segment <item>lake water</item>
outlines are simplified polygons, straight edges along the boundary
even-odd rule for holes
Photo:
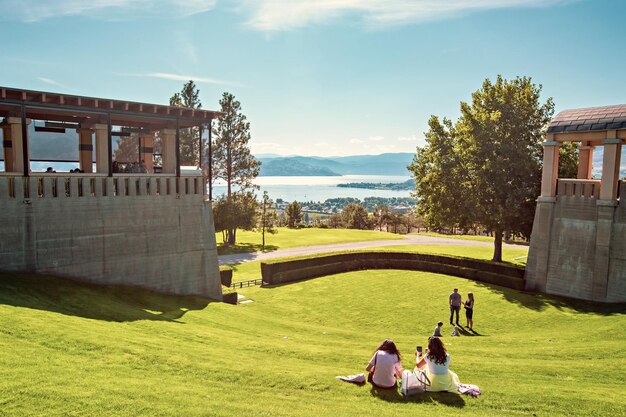
[[[357,198],[362,201],[366,197],[382,197],[386,198],[397,197],[410,197],[410,190],[396,191],[337,187],[338,184],[366,182],[364,183],[399,183],[407,181],[410,177],[406,176],[346,175],[344,176],[267,176],[257,177],[254,183],[260,186],[260,191],[256,191],[259,198],[266,190],[271,199],[275,200],[279,198],[289,202],[295,201],[304,202],[312,201],[317,202],[323,202],[327,199],[345,197]],[[213,188],[213,199],[226,193],[226,186],[216,183]]]

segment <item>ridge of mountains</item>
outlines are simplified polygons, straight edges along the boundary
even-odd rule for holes
[[[377,175],[400,176],[409,176],[408,166],[414,157],[414,153],[386,153],[378,155],[359,155],[338,157],[296,156],[260,155],[256,157],[262,162],[260,176],[330,176],[353,175]]]

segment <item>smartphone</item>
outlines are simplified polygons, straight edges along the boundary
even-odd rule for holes
[[[419,346],[419,344],[416,348],[417,352],[421,354],[422,352],[422,346]]]

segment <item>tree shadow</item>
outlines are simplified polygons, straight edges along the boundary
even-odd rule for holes
[[[26,273],[15,273],[1,272],[0,277],[0,304],[53,312],[66,315],[98,320],[117,322],[124,322],[146,320],[177,322],[187,311],[204,309],[209,304],[216,301],[198,296],[184,296],[168,295],[137,287],[113,285],[98,285],[55,276]]]
[[[426,392],[406,397],[400,394],[399,389],[379,389],[372,386],[370,390],[371,395],[384,401],[395,403],[436,403],[450,407],[461,408],[465,407],[465,401],[459,394],[446,392]]]
[[[534,292],[516,290],[488,283],[475,281],[475,284],[488,289],[494,293],[501,295],[507,301],[535,311],[542,311],[550,307],[554,307],[560,310],[569,309],[574,310],[580,313],[597,314],[607,316],[626,313],[626,303],[616,303],[610,304],[574,299],[565,297]]]
[[[257,252],[271,252],[275,251],[279,249],[279,247],[275,245],[267,245],[263,248],[261,244],[243,243],[232,245],[227,246],[222,243],[217,245],[217,250],[218,256],[225,255],[239,254],[243,254]]]

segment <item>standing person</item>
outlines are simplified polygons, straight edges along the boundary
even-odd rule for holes
[[[454,325],[453,321],[453,317],[456,312],[456,325],[460,327],[459,320],[459,314],[462,302],[461,296],[458,292],[458,288],[454,288],[453,292],[449,295],[450,317],[450,325]]]
[[[466,316],[467,324],[466,328],[467,326],[471,331],[473,327],[473,315],[474,301],[474,297],[472,292],[468,292],[467,297],[468,295],[468,297],[464,304]]]
[[[423,358],[420,352],[417,352],[416,359],[417,368],[422,368],[427,365],[425,372],[431,382],[430,386],[425,387],[427,391],[439,391],[458,392],[459,379],[457,375],[449,369],[451,359],[441,339],[437,337],[430,337],[428,341],[428,347]]]
[[[402,377],[401,355],[394,342],[390,339],[386,339],[375,351],[366,368],[366,371],[373,373],[371,382],[374,387],[382,389],[391,389],[396,388],[397,379]]]

